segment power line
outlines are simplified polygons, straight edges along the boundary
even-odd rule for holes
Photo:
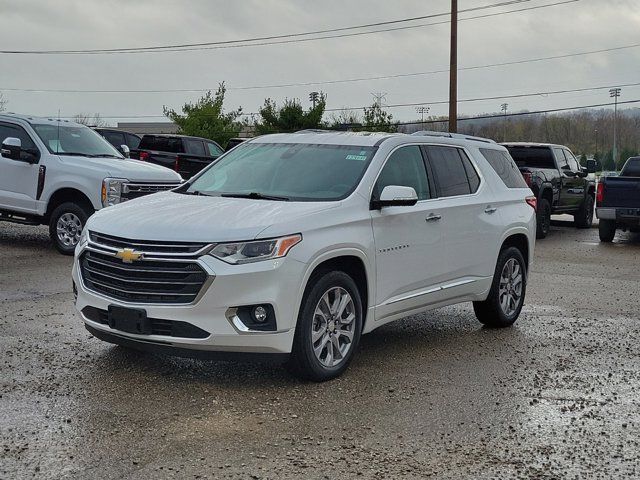
[[[382,80],[438,74],[450,72],[446,69],[434,70],[429,71],[353,78],[280,84],[273,84],[250,86],[227,87],[227,90],[250,90],[297,87],[370,81]],[[158,89],[54,89],[26,88],[10,88],[0,87],[0,91],[30,92],[35,93],[91,93],[108,94],[112,93],[125,94],[158,93],[179,93],[202,92],[211,90],[211,88]],[[464,67],[459,67],[460,71],[508,66],[581,56],[618,51],[640,47],[640,43],[588,51],[511,61]]]
[[[315,35],[401,23],[412,22],[423,19],[440,17],[450,15],[450,11],[441,13],[382,22],[293,34],[286,34],[237,40],[156,46],[101,49],[71,50],[0,50],[0,54],[70,55],[89,54],[124,54],[162,52],[178,52],[198,50],[207,50],[225,48],[236,48],[254,46],[260,46],[301,42],[334,38],[340,38],[416,28],[421,28],[427,26],[449,23],[449,21],[397,27],[360,32],[356,32],[333,35],[326,35],[310,38],[299,38]],[[564,0],[553,3],[525,8],[469,17],[460,20],[468,20],[556,6],[576,2],[581,0]],[[532,0],[511,0],[498,3],[460,10],[461,13],[495,8],[528,2]]]

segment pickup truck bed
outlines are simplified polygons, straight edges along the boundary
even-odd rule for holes
[[[600,239],[604,242],[612,242],[617,229],[630,230],[640,230],[640,157],[631,157],[627,162],[621,172],[620,176],[614,177],[613,176],[602,178],[598,185],[596,213],[600,221]]]

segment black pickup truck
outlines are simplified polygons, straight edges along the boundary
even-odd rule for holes
[[[203,138],[179,135],[156,134],[152,135],[148,134],[142,137],[138,148],[130,151],[130,157],[171,168],[180,174],[184,179],[188,179],[200,171],[225,152],[216,142]]]
[[[586,169],[581,167],[577,159],[567,147],[559,145],[532,143],[504,143],[520,170],[525,180],[537,198],[537,238],[544,238],[548,235],[552,214],[569,214],[574,216],[575,226],[579,228],[590,228],[593,221],[596,182],[587,178],[589,173],[594,173],[596,169],[595,161],[590,161]]]
[[[615,236],[616,230],[619,228],[625,231],[640,232],[640,157],[631,157],[626,162],[619,176],[609,176],[601,178],[598,184],[596,199],[596,213],[599,220],[599,235],[602,242],[612,242]]]

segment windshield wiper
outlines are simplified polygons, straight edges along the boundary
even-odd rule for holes
[[[123,157],[112,154],[95,154],[97,155],[92,155],[92,157],[99,158],[115,158],[119,159],[123,158]]]
[[[56,152],[57,155],[70,156],[80,156],[85,157],[92,158],[96,157],[94,155],[78,152]]]
[[[249,193],[223,193],[220,195],[221,197],[236,198],[244,198],[262,200],[285,201],[291,200],[287,197],[267,195],[257,192],[251,192]]]

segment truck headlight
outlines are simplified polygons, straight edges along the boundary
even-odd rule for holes
[[[211,255],[227,263],[234,264],[242,264],[284,257],[288,253],[291,248],[302,241],[302,235],[297,234],[289,236],[273,239],[246,242],[224,243],[218,244],[208,253]]]
[[[128,180],[124,179],[112,178],[105,178],[102,183],[101,195],[101,199],[103,207],[107,207],[121,203],[122,199],[122,194],[123,186]]]

